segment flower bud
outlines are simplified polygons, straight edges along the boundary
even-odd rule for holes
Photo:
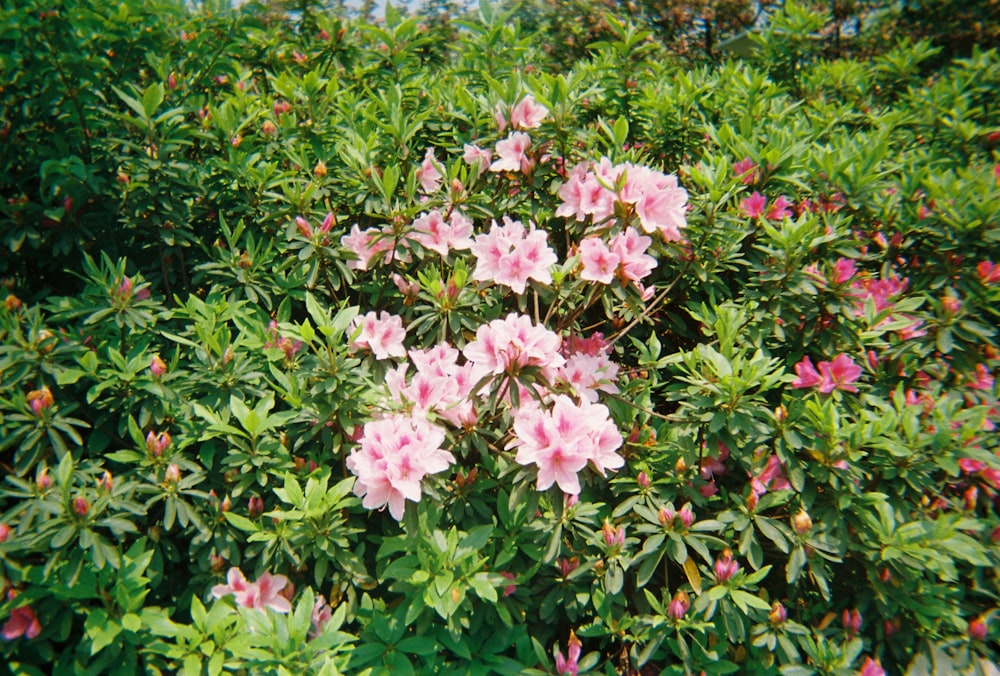
[[[167,367],[165,363],[159,355],[154,355],[151,361],[149,369],[152,375],[157,378],[161,377],[166,373]]]
[[[771,611],[769,612],[768,617],[772,625],[779,626],[787,621],[787,610],[781,602],[775,601],[772,605]]]
[[[637,477],[636,481],[641,490],[645,490],[649,489],[651,485],[651,481],[648,475],[645,471],[641,471]]]
[[[573,507],[578,504],[579,500],[579,496],[576,494],[571,494],[566,497],[566,508],[568,509]]]
[[[98,478],[97,483],[98,488],[107,492],[111,492],[113,485],[113,477],[109,470],[105,470],[100,478]]]
[[[319,160],[314,167],[312,172],[315,178],[321,179],[327,176],[328,172],[327,166],[323,160]]]
[[[30,407],[36,416],[41,416],[43,411],[52,406],[54,402],[54,398],[50,390],[47,386],[43,386],[40,390],[34,390],[28,393],[27,400]]]
[[[248,513],[251,518],[255,518],[264,512],[264,506],[262,498],[258,496],[252,496],[248,502]]]
[[[73,499],[73,508],[76,514],[82,517],[88,514],[90,506],[87,500],[83,496],[78,496]]]
[[[503,597],[508,597],[516,592],[517,586],[515,582],[515,578],[514,574],[507,571],[501,571],[500,575],[505,578],[512,583],[504,586]]]
[[[273,106],[273,111],[276,116],[280,116],[290,111],[291,109],[291,105],[288,101],[280,100],[276,100]]]
[[[730,580],[740,568],[739,564],[733,559],[731,550],[727,547],[715,562],[714,569],[716,578],[719,583],[724,583]]]
[[[984,640],[988,633],[988,626],[984,617],[980,616],[969,621],[968,624],[967,633],[970,639],[975,640]]]
[[[661,507],[658,513],[658,519],[662,526],[667,527],[671,525],[673,521],[675,514],[672,509],[665,507]]]
[[[266,135],[273,135],[277,133],[277,127],[273,122],[269,120],[265,120],[262,124],[261,129],[262,133]]]
[[[675,620],[681,620],[690,607],[689,595],[682,591],[678,591],[673,597],[668,606],[668,615]]]
[[[0,544],[4,543],[9,539],[10,533],[10,528],[6,524],[0,523]]]
[[[680,518],[681,522],[685,529],[690,528],[693,523],[695,516],[689,504],[685,504],[678,513],[678,517]]]
[[[45,492],[51,485],[51,479],[48,474],[48,467],[43,467],[36,477],[36,487],[39,492]]]
[[[179,465],[172,463],[168,465],[165,474],[165,482],[171,484],[175,484],[179,483],[181,479]]]
[[[225,513],[230,511],[231,507],[231,500],[229,495],[227,494],[220,504],[220,512]]]
[[[209,556],[210,566],[211,570],[216,573],[221,572],[225,568],[226,562],[225,558],[222,556],[214,553]]]
[[[19,298],[12,294],[9,294],[4,301],[4,308],[8,311],[12,312],[22,307],[22,302]]]
[[[793,517],[792,524],[795,532],[801,535],[809,532],[813,526],[812,520],[808,512],[802,509]]]
[[[862,617],[858,609],[853,609],[851,610],[845,609],[842,614],[842,622],[846,631],[850,636],[854,636],[860,631],[862,624]]]

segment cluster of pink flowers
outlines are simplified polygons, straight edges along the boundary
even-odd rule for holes
[[[347,468],[357,477],[353,492],[362,499],[364,508],[375,509],[388,505],[390,513],[397,520],[402,519],[406,499],[419,503],[422,494],[421,481],[424,476],[446,470],[455,460],[454,456],[441,448],[445,440],[445,430],[421,418],[394,414],[368,423],[364,427],[359,446],[346,460]]]
[[[666,242],[682,240],[681,230],[686,226],[687,193],[678,183],[676,176],[631,163],[612,165],[606,157],[596,164],[581,164],[572,169],[566,182],[559,188],[558,195],[562,201],[555,214],[561,217],[573,217],[580,222],[589,218],[595,223],[601,223],[615,214],[615,204],[620,204],[635,213],[643,230],[648,233],[659,231]]]
[[[33,640],[41,631],[41,625],[33,609],[28,605],[21,605],[11,610],[9,618],[3,627],[2,632],[3,639],[12,640],[22,637]],[[11,600],[17,597],[17,592],[12,589],[7,592],[7,598]]]
[[[360,326],[360,331],[351,344],[354,348],[370,349],[376,359],[386,359],[390,357],[406,357],[406,349],[403,344],[406,334],[401,317],[383,311],[378,315],[374,312],[370,312],[362,317],[355,319],[348,332],[351,336]]]
[[[212,593],[215,598],[221,598],[230,594],[234,596],[235,601],[238,606],[263,611],[266,607],[280,613],[287,613],[292,609],[286,594],[290,596],[288,592],[283,593],[290,582],[284,575],[272,575],[265,572],[254,582],[249,582],[239,568],[231,567],[227,574],[227,585],[215,585],[212,589]]]
[[[792,216],[791,203],[783,196],[777,197],[768,208],[767,197],[756,191],[753,194],[743,199],[740,204],[739,208],[741,213],[748,218],[757,218],[763,216],[768,220],[783,220],[784,218]]]
[[[538,469],[537,490],[546,490],[556,483],[564,493],[575,495],[580,492],[579,473],[589,464],[604,477],[607,469],[617,469],[624,465],[624,460],[617,452],[623,441],[605,406],[585,401],[578,404],[565,395],[556,395],[549,411],[536,404],[523,405],[514,415],[514,438],[508,447],[517,449],[516,461],[523,465],[535,464]]]
[[[443,258],[447,256],[450,250],[463,250],[468,249],[472,246],[473,221],[457,210],[452,210],[447,221],[438,208],[420,216],[413,221],[412,228],[409,238],[418,243],[425,248],[436,252]]]
[[[560,354],[561,340],[559,336],[543,326],[533,324],[529,317],[512,313],[505,318],[494,320],[479,327],[475,339],[465,346],[463,353],[467,360],[484,374],[503,375],[517,375],[524,367],[538,367],[549,382],[553,380],[557,369],[565,363],[564,357]]]
[[[741,180],[742,184],[746,185],[750,185],[756,182],[760,177],[760,170],[756,163],[749,157],[745,157],[744,159],[734,163],[733,168],[734,175]]]
[[[472,398],[472,390],[478,379],[473,363],[458,364],[459,351],[450,345],[443,343],[426,350],[410,350],[409,355],[417,371],[407,383],[406,376],[408,364],[403,364],[386,375],[386,383],[392,402],[414,416],[425,417],[432,412],[457,427],[470,427],[476,423],[477,414]]]
[[[863,316],[868,302],[872,302],[877,312],[892,311],[895,305],[895,300],[907,287],[908,281],[893,274],[886,278],[876,278],[865,276],[855,276],[851,284],[850,295],[856,299],[855,310],[856,316]],[[906,340],[926,335],[926,331],[920,328],[923,322],[906,315],[899,315],[891,314],[879,323],[884,323],[909,320],[909,324],[898,330],[897,334],[901,339]]]
[[[563,353],[566,361],[556,372],[556,382],[569,386],[576,395],[592,403],[597,403],[599,391],[616,394],[619,390],[615,383],[619,368],[617,364],[611,361],[608,352],[610,347],[598,332],[587,340],[571,339],[563,342]]]
[[[353,224],[350,234],[341,237],[341,245],[356,257],[356,260],[349,260],[346,265],[350,269],[364,271],[368,270],[374,259],[381,257],[383,261],[388,262],[394,260],[405,262],[409,260],[407,253],[400,246],[390,226],[386,226],[381,229],[368,228],[362,232],[357,224]]]
[[[548,108],[536,102],[533,96],[529,94],[511,108],[509,120],[504,116],[502,108],[498,105],[494,113],[494,117],[498,125],[499,130],[503,132],[508,124],[517,129],[534,129],[539,127],[549,113]]]
[[[493,222],[489,232],[476,237],[470,249],[478,261],[472,277],[478,281],[491,282],[510,287],[516,294],[523,294],[529,278],[541,284],[551,284],[552,280],[550,269],[559,259],[547,243],[547,232],[533,227],[527,228],[520,222],[505,216],[502,225]]]
[[[797,377],[792,383],[793,388],[805,389],[818,386],[819,392],[827,395],[835,390],[841,390],[849,392],[858,392],[857,388],[852,384],[860,378],[863,370],[847,354],[840,354],[831,361],[821,361],[818,365],[819,372],[813,365],[808,355],[794,367]]]

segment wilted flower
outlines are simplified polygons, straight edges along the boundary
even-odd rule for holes
[[[315,600],[311,616],[311,629],[309,633],[310,638],[315,638],[321,634],[325,626],[332,617],[332,610],[323,595],[318,595]]]
[[[97,479],[97,485],[99,489],[109,492],[113,489],[113,477],[110,471],[104,470],[102,476]]]
[[[264,507],[263,499],[259,496],[252,496],[248,501],[248,513],[251,518],[254,518],[263,513]]]

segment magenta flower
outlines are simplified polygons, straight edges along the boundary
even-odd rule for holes
[[[539,104],[534,100],[533,96],[529,94],[519,102],[511,109],[510,120],[511,126],[520,129],[531,129],[539,127],[549,111],[546,107]]]
[[[813,387],[818,385],[822,382],[822,378],[813,365],[809,357],[807,356],[794,366],[797,377],[792,383],[792,387],[800,389]]]
[[[778,196],[768,210],[765,217],[769,220],[783,220],[784,218],[792,216],[791,203],[783,196]]]
[[[420,502],[422,492],[420,483],[424,476],[443,471],[456,461],[452,453],[440,449],[445,439],[445,430],[420,418],[408,417],[397,414],[365,424],[359,448],[355,449],[346,460],[347,468],[357,477],[353,493],[363,498],[362,505],[371,510],[388,505],[390,513],[398,522],[403,516],[406,500]]]
[[[856,273],[856,263],[853,259],[849,259],[841,257],[834,263],[833,272],[831,279],[836,285],[844,284],[849,281]]]
[[[885,676],[885,672],[884,670],[877,661],[870,657],[866,657],[861,669],[858,673],[858,676]]]
[[[758,173],[757,167],[751,158],[747,157],[742,160],[734,163],[733,167],[734,175],[739,178],[744,185],[749,185],[757,181]]]
[[[422,189],[425,194],[429,194],[437,191],[441,184],[443,177],[442,173],[438,169],[438,164],[435,157],[433,148],[427,148],[424,158],[416,173],[417,179],[420,183]]]
[[[842,353],[831,362],[820,362],[818,367],[823,379],[818,388],[821,393],[828,394],[837,389],[849,392],[858,392],[857,388],[850,384],[857,381],[862,373],[862,369],[850,357]]]
[[[988,633],[988,626],[986,620],[981,616],[968,621],[967,632],[970,639],[984,641]]]
[[[740,211],[746,218],[755,218],[763,215],[766,207],[766,198],[760,193],[756,191],[751,195],[742,200],[739,206]]]
[[[572,631],[571,631],[568,649],[566,658],[561,651],[558,651],[555,658],[555,664],[557,673],[561,676],[577,676],[579,667],[578,662],[581,652],[582,644]]]
[[[682,619],[690,607],[690,602],[687,594],[683,592],[677,592],[673,597],[668,606],[668,615],[675,620],[679,620]]]
[[[403,344],[406,334],[401,317],[382,311],[378,316],[374,311],[368,313],[363,317],[355,319],[349,331],[349,336],[360,326],[360,334],[350,343],[353,347],[370,349],[377,360],[386,359],[390,357],[406,357],[406,350]]]
[[[41,631],[41,625],[30,605],[22,605],[11,610],[9,618],[2,630],[2,637],[7,640],[14,640],[21,637],[32,639],[39,635]],[[17,597],[17,592],[12,589],[7,594],[8,600]]]
[[[521,172],[526,174],[530,172],[534,165],[533,160],[527,156],[527,151],[531,144],[530,136],[523,132],[513,132],[504,140],[497,142],[496,149],[497,160],[492,163],[489,168],[491,172]]]
[[[780,461],[776,455],[772,454],[764,468],[760,473],[752,478],[751,483],[751,492],[758,498],[769,490],[786,490],[792,487],[789,482],[785,477]]]
[[[1000,264],[995,264],[988,260],[979,263],[976,268],[980,281],[984,284],[994,284],[1000,282]]]
[[[580,275],[581,279],[598,282],[602,284],[610,284],[614,277],[615,272],[621,260],[619,256],[609,250],[607,246],[599,237],[588,237],[581,241],[579,247],[579,256],[583,269]]]

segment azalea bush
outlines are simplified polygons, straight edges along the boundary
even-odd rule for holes
[[[901,41],[870,62],[829,58],[792,28],[818,29],[831,19],[790,2],[761,35],[752,59],[682,69],[643,28],[606,14],[607,37],[570,65],[511,15],[485,2],[472,15],[425,23],[390,7],[377,23],[314,10],[299,21],[253,7],[238,10],[71,2],[5,9],[3,60],[15,77],[2,89],[4,305],[0,313],[0,549],[4,659],[20,673],[855,673],[977,670],[995,660],[1000,542],[996,324],[1000,287],[1000,120],[991,99],[1000,83],[1000,55],[984,50],[925,74],[938,49],[924,41]]]

